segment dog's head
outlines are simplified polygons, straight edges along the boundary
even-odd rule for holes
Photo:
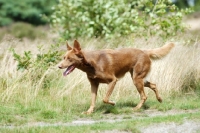
[[[83,56],[82,51],[81,53],[81,48],[79,43],[76,39],[74,42],[74,44],[73,48],[69,46],[67,42],[66,43],[67,47],[67,51],[65,55],[64,56],[63,60],[59,63],[58,67],[61,69],[65,69],[66,67],[66,71],[62,74],[65,76],[71,73],[75,68],[81,64],[84,57]]]

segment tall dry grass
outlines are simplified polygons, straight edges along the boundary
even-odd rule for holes
[[[24,71],[17,71],[16,68],[17,62],[14,60],[12,55],[8,48],[4,49],[1,54],[0,67],[1,65],[0,74],[0,98],[1,102],[8,102],[10,103],[18,101],[28,105],[36,99],[46,99],[47,102],[52,101],[61,100],[66,97],[70,103],[77,103],[83,104],[87,103],[89,104],[88,100],[90,100],[90,86],[85,74],[81,70],[76,70],[72,73],[66,77],[62,77],[62,70],[59,70],[56,65],[50,67],[42,73],[39,73],[43,76],[37,77],[32,76],[37,74],[39,72],[30,70]],[[175,48],[166,57],[161,60],[153,61],[151,71],[148,76],[147,79],[152,82],[157,84],[158,89],[162,95],[169,95],[173,93],[179,93],[185,90],[193,92],[195,86],[194,85],[200,82],[200,49],[192,45],[190,46],[185,46],[177,42]],[[118,47],[136,47],[145,49],[158,47],[163,44],[155,39],[153,39],[149,42],[145,42],[145,40],[140,40],[127,38],[116,41],[117,40],[111,41],[110,45],[105,45],[106,42],[98,39],[84,40],[80,40],[81,43],[83,43],[85,48],[94,49],[100,47],[115,47],[112,43],[116,43]],[[122,98],[124,98],[128,95],[139,96],[134,86],[129,73],[127,73],[117,84],[111,98],[116,101]],[[12,44],[15,43],[15,48],[19,50],[23,51],[27,48],[25,46],[34,53],[37,53],[37,49],[36,45],[32,42],[23,42],[12,40]],[[99,89],[98,96],[98,100],[102,100],[105,95],[106,91],[107,85],[102,84]],[[0,44],[1,47],[7,46],[11,42],[7,41],[2,41]],[[46,83],[48,80],[48,87],[44,89],[44,82]],[[45,42],[36,41],[37,45]],[[148,89],[144,90],[148,93],[152,90]],[[34,46],[31,48],[28,46]]]
[[[188,46],[176,45],[176,46],[167,57],[162,60],[157,61],[153,62],[152,69],[149,75],[149,79],[153,82],[157,83],[158,88],[164,93],[180,92],[184,89],[189,90],[194,90],[194,88],[190,88],[190,87],[200,81],[200,54],[200,49],[198,49],[193,46]]]

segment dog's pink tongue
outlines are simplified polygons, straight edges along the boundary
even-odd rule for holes
[[[73,66],[69,66],[63,74],[63,76],[66,76],[72,72],[75,68],[75,66],[71,65]]]

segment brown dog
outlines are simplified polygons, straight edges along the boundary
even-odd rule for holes
[[[86,72],[89,82],[90,80],[92,97],[91,104],[90,108],[85,113],[89,114],[94,111],[96,98],[99,84],[104,83],[108,84],[108,90],[104,99],[103,98],[103,102],[108,104],[115,105],[115,103],[109,100],[118,79],[124,76],[126,72],[130,72],[133,82],[137,89],[140,95],[141,99],[140,101],[134,109],[139,109],[143,105],[147,98],[144,91],[144,87],[148,87],[154,91],[157,99],[160,103],[162,100],[158,93],[158,91],[155,84],[145,81],[144,83],[144,79],[150,70],[151,66],[151,62],[150,58],[153,59],[158,59],[168,54],[175,44],[171,43],[163,46],[164,47],[148,50],[143,50],[132,48],[124,48],[116,50],[109,49],[90,51],[82,50],[78,41],[74,40],[74,48],[70,47],[67,42],[67,51],[65,55],[64,54],[64,59],[60,62],[59,67],[61,69],[67,68],[63,75],[65,76],[69,74],[76,68]]]

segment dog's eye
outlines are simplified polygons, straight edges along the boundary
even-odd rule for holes
[[[67,60],[71,62],[72,62],[72,59],[68,57]]]
[[[67,57],[63,57],[64,61],[66,58]]]

